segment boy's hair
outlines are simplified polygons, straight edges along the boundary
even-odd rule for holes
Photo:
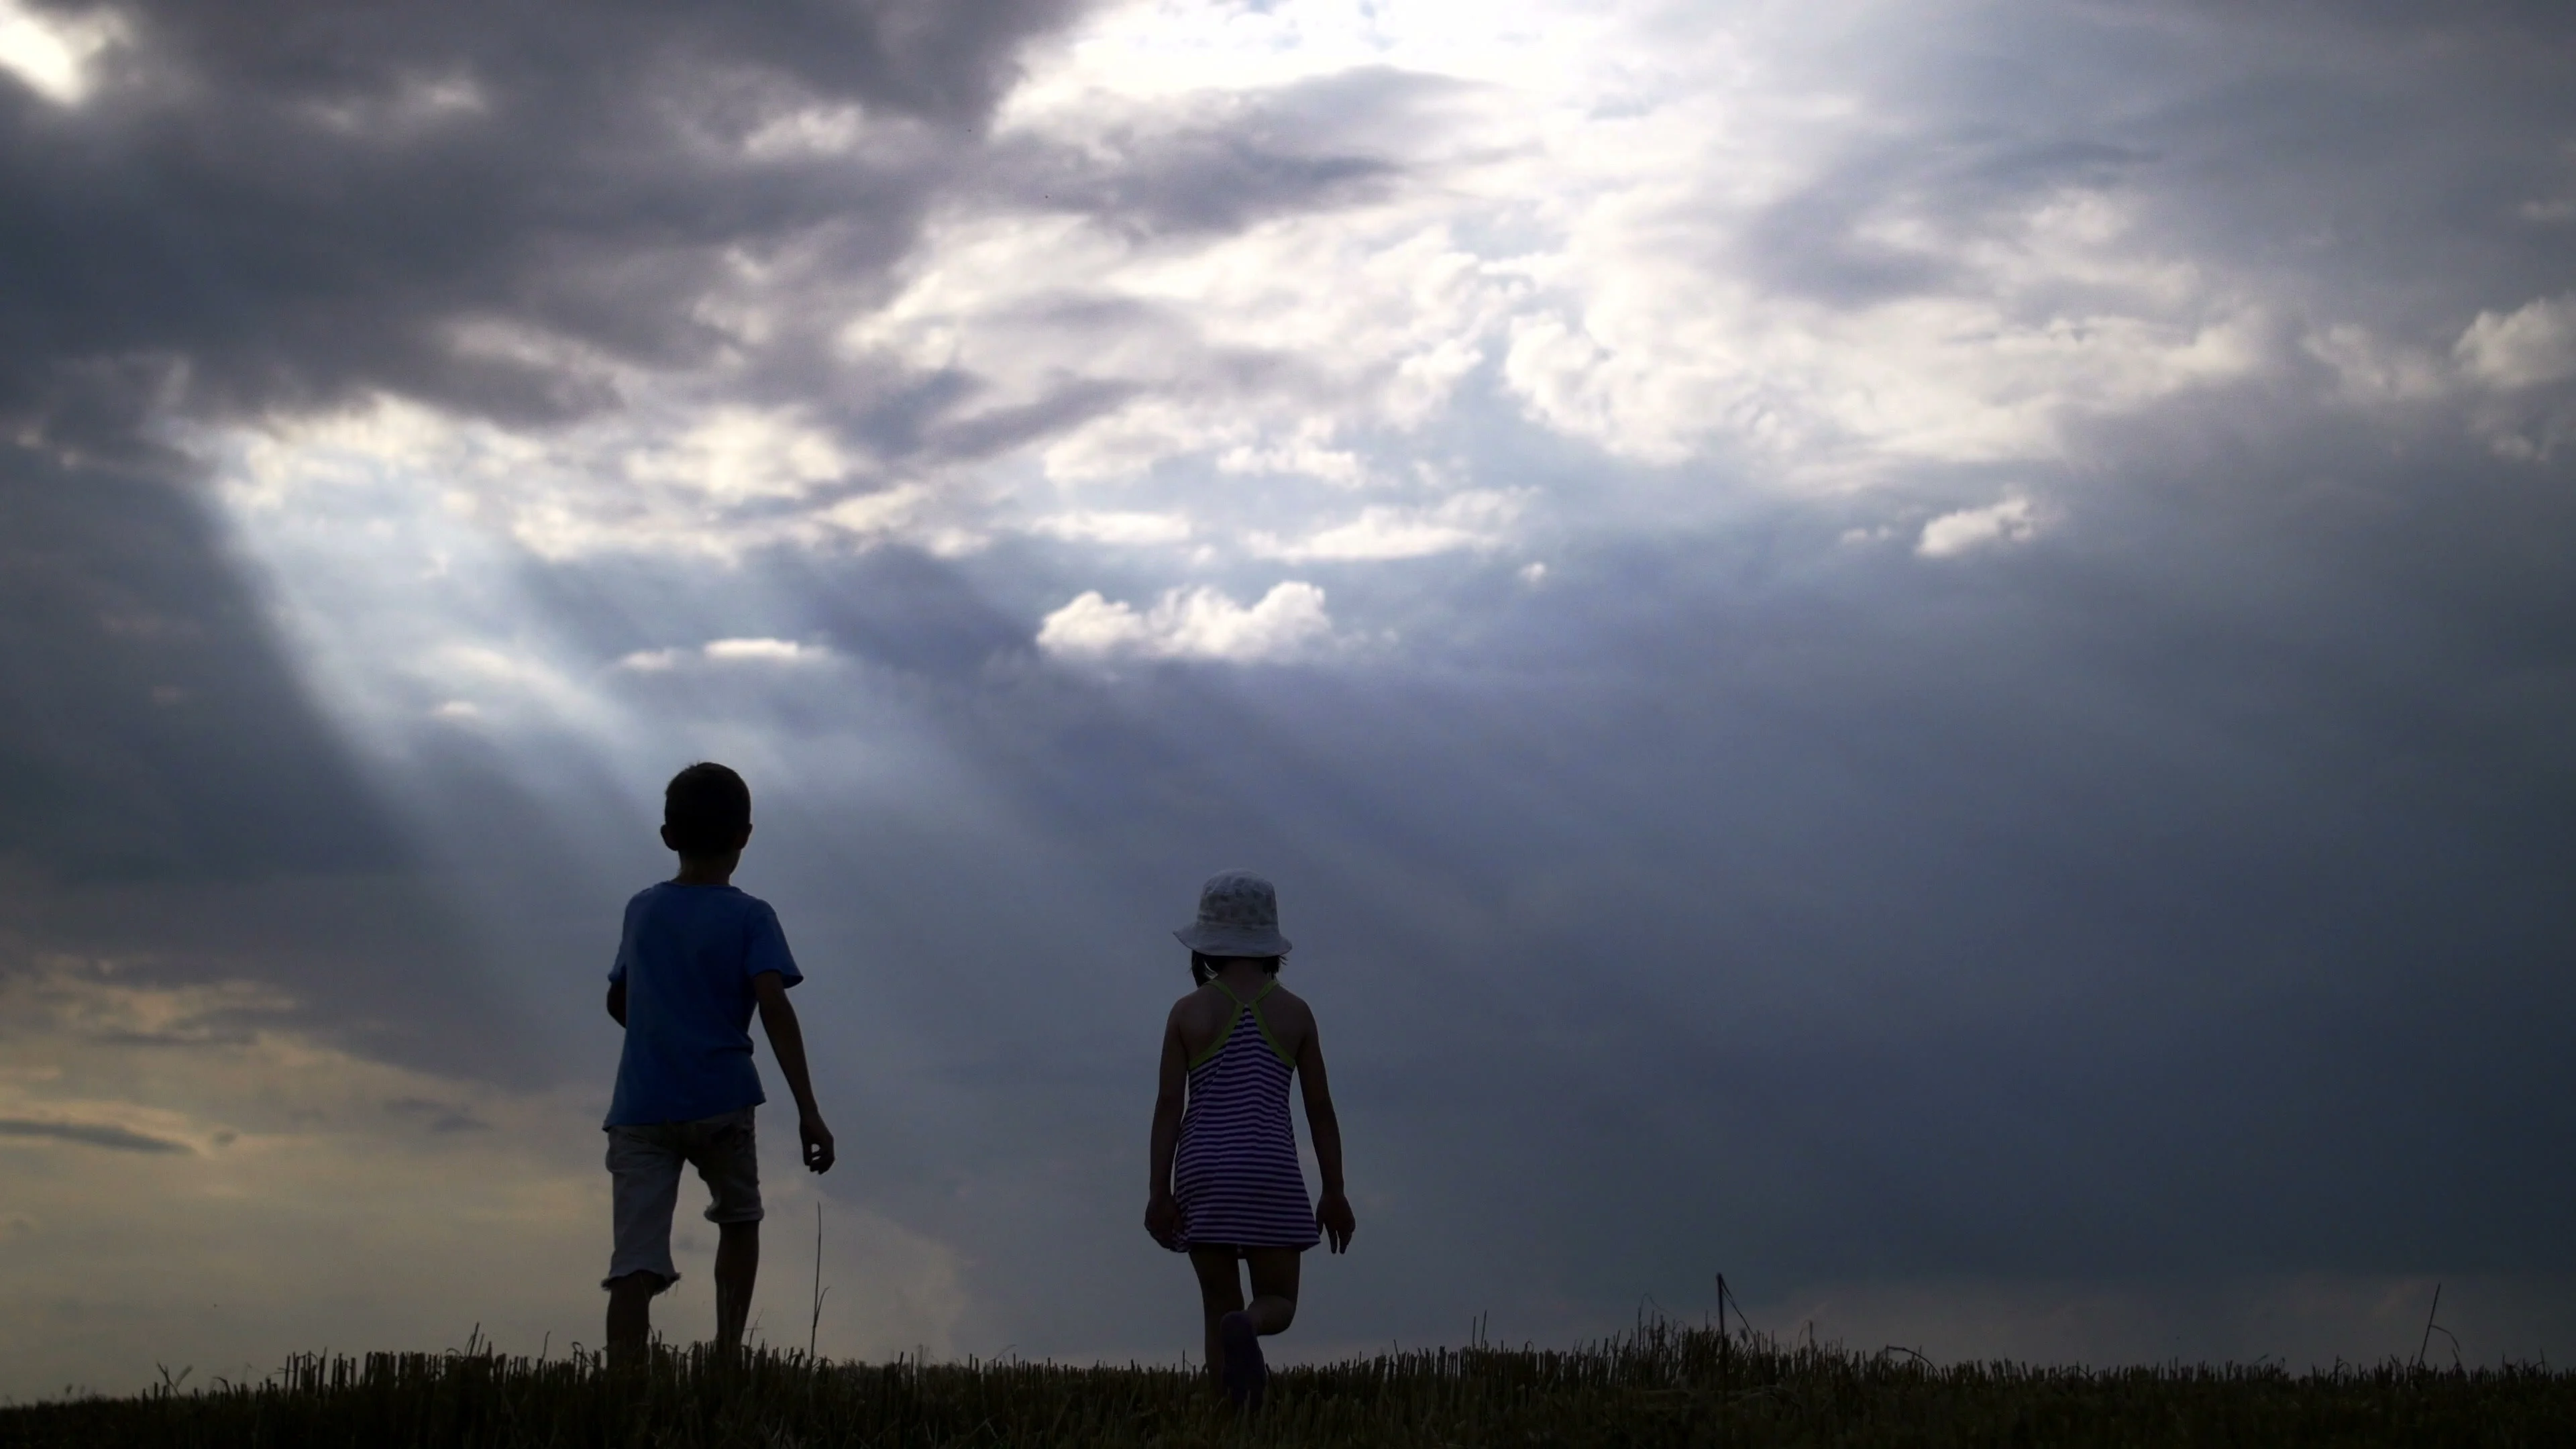
[[[746,783],[732,769],[710,761],[690,764],[671,779],[665,790],[664,822],[673,848],[682,855],[719,855],[735,847],[750,823],[750,796]]]
[[[1208,983],[1228,961],[1240,959],[1253,961],[1269,974],[1276,976],[1284,958],[1276,955],[1263,957],[1212,957],[1192,950],[1190,964],[1194,982],[1202,986]]]

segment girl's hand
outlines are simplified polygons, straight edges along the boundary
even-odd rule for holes
[[[1144,1219],[1145,1229],[1158,1243],[1167,1248],[1175,1248],[1180,1228],[1180,1212],[1175,1198],[1168,1192],[1156,1192],[1149,1200]]]
[[[1321,1198],[1316,1209],[1316,1222],[1327,1238],[1332,1253],[1343,1253],[1355,1232],[1355,1217],[1346,1196],[1339,1192],[1327,1192]]]

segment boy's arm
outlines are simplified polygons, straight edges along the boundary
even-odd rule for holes
[[[801,1029],[781,975],[771,970],[752,977],[759,1013],[774,1056],[795,1101],[799,1116],[798,1130],[805,1164],[816,1173],[827,1172],[834,1163],[834,1141],[820,1114],[811,1085]]]
[[[1158,1093],[1153,1116],[1149,1150],[1151,1181],[1145,1226],[1156,1240],[1169,1246],[1179,1230],[1179,1213],[1170,1182],[1184,1110],[1187,1078],[1186,1053],[1179,1030],[1179,1014],[1177,1006],[1167,1024],[1159,1071]]]
[[[1316,1029],[1310,1019],[1299,1046],[1297,1073],[1323,1188],[1315,1218],[1329,1240],[1332,1253],[1344,1252],[1355,1231],[1355,1217],[1345,1195],[1341,1137]]]
[[[626,984],[622,979],[609,983],[605,1007],[609,1015],[623,1028],[627,1020]]]

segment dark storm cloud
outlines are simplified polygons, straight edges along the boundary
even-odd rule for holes
[[[1971,279],[1955,257],[1961,241],[1995,235],[2002,219],[2055,190],[2109,188],[2154,157],[2102,142],[1999,135],[1981,119],[1944,138],[1917,133],[1864,146],[1788,197],[1766,206],[1737,239],[1738,253],[1728,259],[1771,291],[1861,308],[1899,298],[1958,290]],[[1883,238],[1888,222],[1933,218],[1941,233],[1902,245]]]
[[[113,1126],[0,1118],[0,1136],[58,1141],[110,1150],[153,1154],[190,1152],[184,1144],[153,1137]]]
[[[162,473],[119,462],[67,467],[37,449],[0,447],[0,764],[0,852],[84,877],[390,868],[404,857],[393,831],[367,807],[344,751],[275,651],[259,601],[235,573],[207,516]]]
[[[2526,221],[2523,205],[2576,192],[2576,156],[2563,78],[2576,27],[2562,6],[2131,5],[2075,2],[1988,6],[1951,19],[1930,42],[1836,59],[1875,78],[1868,119],[1816,175],[1758,215],[1719,264],[1742,269],[1774,289],[1852,306],[1959,288],[1962,244],[1997,239],[2022,210],[2067,193],[2098,191],[2134,201],[2142,239],[2168,256],[2257,280],[2267,302],[2448,340],[2465,320],[2462,303],[2508,307],[2565,284],[2566,229]],[[2028,300],[2036,307],[2069,305],[2061,284]]]
[[[2289,4],[2247,7],[2070,6],[2032,35],[2045,59],[2006,76],[2000,68],[1965,68],[1946,100],[1954,105],[1981,82],[2031,116],[2055,113],[2070,131],[2151,151],[2158,161],[2131,180],[2153,198],[2152,218],[2182,252],[2260,269],[2278,301],[2336,308],[2375,325],[2454,328],[2463,297],[2509,306],[2565,284],[2564,238],[2519,216],[2523,202],[2568,191],[2575,124],[2561,80],[2565,56],[2576,52],[2576,18],[2558,6],[2499,4],[2426,9]]]
[[[129,7],[134,41],[111,52],[108,77],[85,105],[58,109],[18,85],[7,87],[0,282],[14,299],[0,342],[8,369],[0,403],[59,434],[94,387],[160,386],[159,400],[201,413],[326,403],[375,387],[513,418],[562,415],[606,400],[595,377],[458,347],[458,323],[500,321],[648,363],[702,358],[718,339],[690,311],[711,287],[727,247],[763,250],[817,232],[836,266],[864,274],[902,249],[927,195],[1010,76],[1016,44],[1062,8],[1042,4],[812,4],[726,8],[434,4]],[[851,104],[905,138],[887,156],[747,157],[745,138],[792,109]]]
[[[1407,171],[1390,157],[1441,125],[1441,102],[1466,90],[1453,80],[1366,67],[1262,90],[1208,95],[1152,112],[1100,117],[1099,132],[1072,142],[1026,136],[997,149],[981,182],[1021,206],[1091,214],[1139,239],[1238,231],[1275,215],[1310,212],[1380,196]]]

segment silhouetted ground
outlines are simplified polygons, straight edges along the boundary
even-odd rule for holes
[[[2264,1368],[2035,1369],[1997,1363],[1934,1368],[1901,1354],[1784,1347],[1764,1337],[1649,1323],[1636,1333],[1579,1351],[1437,1350],[1277,1372],[1267,1411],[1240,1421],[1197,1375],[1170,1368],[1086,1368],[1015,1362],[955,1365],[821,1363],[766,1350],[728,1367],[697,1353],[663,1353],[649,1370],[612,1376],[586,1360],[536,1362],[479,1352],[300,1359],[264,1383],[0,1409],[0,1445],[363,1446],[732,1449],[859,1445],[1475,1445],[2576,1445],[2576,1374],[2532,1368],[2440,1372],[2395,1365],[2300,1375]]]

